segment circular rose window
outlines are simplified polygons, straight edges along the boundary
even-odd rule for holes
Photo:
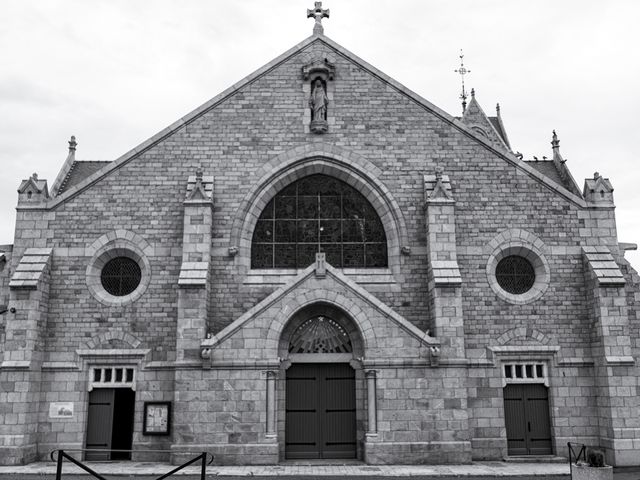
[[[512,294],[519,295],[527,292],[533,287],[536,278],[534,266],[525,258],[517,255],[510,255],[500,260],[496,267],[496,279],[501,288],[507,292]]]
[[[128,295],[135,291],[140,283],[141,279],[141,270],[139,264],[134,260],[128,257],[117,257],[108,261],[104,266],[101,272],[101,282],[104,289],[110,294],[114,296],[123,296]]]

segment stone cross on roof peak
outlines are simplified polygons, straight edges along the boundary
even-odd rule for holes
[[[322,9],[322,1],[316,1],[314,9],[307,9],[307,18],[314,18],[315,22],[313,32],[314,35],[319,35],[324,34],[324,30],[321,22],[323,18],[329,18],[330,13],[329,9]]]

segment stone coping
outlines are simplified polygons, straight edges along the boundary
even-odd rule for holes
[[[570,472],[568,463],[520,463],[498,462],[475,462],[465,465],[370,465],[353,461],[338,465],[321,462],[287,462],[277,465],[255,466],[207,466],[207,477],[238,477],[317,476],[340,477],[346,476],[363,477],[411,477],[416,476],[459,477],[476,477],[487,476],[492,478],[513,477],[568,478]],[[125,475],[129,476],[160,475],[169,471],[175,467],[165,463],[137,462],[87,462],[88,466],[103,475]],[[52,462],[37,462],[23,466],[0,466],[0,479],[5,475],[55,475],[56,465]],[[65,478],[78,475],[84,475],[83,471],[66,461],[62,466]],[[175,475],[177,476],[200,474],[200,466],[189,466]]]

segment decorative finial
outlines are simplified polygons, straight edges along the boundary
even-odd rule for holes
[[[198,167],[196,170],[196,182],[197,182],[201,183],[203,179],[203,171],[201,167]]]
[[[475,90],[473,87],[471,90],[471,97],[474,98],[475,96]]]
[[[594,172],[594,180],[598,180],[596,179],[600,178],[600,176],[599,172]]]
[[[459,57],[460,59],[460,67],[454,71],[461,75],[462,87],[462,91],[460,95],[460,99],[462,100],[462,107],[463,113],[465,112],[467,103],[466,104],[467,95],[465,89],[464,80],[464,76],[472,71],[466,69],[463,62],[464,56],[462,49],[461,48]]]
[[[560,153],[559,146],[560,142],[557,136],[555,129],[553,131],[551,144],[552,146],[553,156],[554,160],[557,160],[564,161]]]
[[[330,11],[328,9],[322,10],[322,1],[317,1],[313,10],[311,9],[307,9],[307,18],[314,18],[315,22],[313,30],[313,35],[320,35],[324,34],[324,30],[322,24],[321,25],[322,18],[329,18]]]
[[[35,181],[39,180],[38,179],[38,174],[34,172],[32,175],[32,179]]]
[[[68,141],[69,147],[69,152],[75,152],[76,150],[77,143],[76,141],[76,137],[72,135],[69,142]]]
[[[498,102],[496,105],[496,113],[499,118],[500,116],[500,105]]]

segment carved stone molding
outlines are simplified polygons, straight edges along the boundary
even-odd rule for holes
[[[318,78],[322,79],[325,82],[334,80],[335,72],[335,65],[325,58],[323,59],[318,59],[302,67],[303,80],[312,82]]]

